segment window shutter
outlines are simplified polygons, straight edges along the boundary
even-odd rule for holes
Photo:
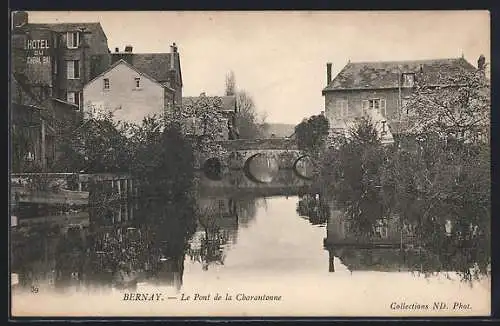
[[[366,113],[368,111],[369,107],[369,101],[367,100],[363,100],[362,103],[362,107],[363,113]]]
[[[73,61],[74,65],[74,76],[75,78],[79,78],[80,76],[80,71],[79,62],[80,61],[77,60]]]
[[[67,95],[67,101],[71,103],[75,103],[75,93],[73,92],[68,92]]]
[[[74,65],[73,61],[67,61],[67,78],[71,79],[74,78]]]
[[[380,112],[385,118],[386,114],[386,101],[385,99],[381,99],[380,102]]]

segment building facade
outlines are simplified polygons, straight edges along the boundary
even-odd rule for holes
[[[158,81],[131,65],[123,59],[121,59],[112,65],[105,71],[96,77],[84,87],[84,117],[89,118],[100,112],[111,112],[115,120],[126,122],[140,124],[145,116],[160,115],[167,110],[170,110],[175,104],[175,90]]]
[[[58,152],[58,142],[62,139],[62,135],[77,125],[81,118],[83,87],[92,74],[94,67],[107,63],[99,63],[109,55],[106,35],[99,23],[75,23],[37,24],[29,23],[28,13],[20,11],[12,13],[11,66],[11,111],[14,155],[12,165],[14,172],[24,172],[30,170],[48,170],[56,159]]]
[[[35,24],[29,23],[29,18],[26,12],[13,12],[12,59],[13,71],[18,75],[22,75],[33,90],[46,97],[54,97],[75,104],[82,109],[83,97],[83,87],[101,66],[108,66],[110,61],[107,39],[100,23],[75,23]]]
[[[401,120],[407,118],[408,113],[405,108],[417,80],[423,75],[436,86],[444,83],[451,76],[460,74],[466,71],[472,71],[477,69],[463,58],[385,62],[350,62],[332,79],[331,73],[332,69],[331,63],[327,63],[327,85],[322,92],[325,99],[325,113],[329,121],[332,130],[343,131],[351,125],[355,119],[364,115],[371,116],[383,139],[391,140],[392,135],[401,133],[398,127]]]

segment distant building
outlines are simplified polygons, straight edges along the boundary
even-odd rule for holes
[[[323,89],[322,93],[325,98],[325,113],[333,131],[344,132],[352,125],[355,119],[365,114],[371,116],[379,131],[383,141],[392,142],[393,135],[400,134],[399,123],[407,115],[405,107],[415,84],[416,78],[422,74],[426,74],[426,79],[436,86],[447,83],[448,78],[466,71],[472,71],[477,69],[463,58],[451,59],[422,60],[410,61],[378,62],[350,62],[332,79],[331,73],[332,69],[331,63],[327,63],[327,86]]]
[[[229,140],[238,138],[238,132],[236,123],[237,103],[236,96],[206,96],[204,92],[197,97],[183,97],[182,99],[183,107],[193,105],[199,101],[203,98],[205,98],[211,101],[219,98],[222,101],[220,110],[223,115],[224,119],[222,127],[221,140]],[[199,124],[194,121],[186,121],[186,128],[187,132],[197,135],[201,135],[203,132],[200,127]]]

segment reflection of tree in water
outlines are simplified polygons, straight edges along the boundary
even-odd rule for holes
[[[177,198],[177,200],[160,201],[156,200],[145,200],[138,204],[138,208],[134,214],[135,218],[133,221],[125,221],[115,226],[98,226],[93,243],[95,269],[112,275],[116,287],[129,287],[141,279],[149,280],[157,283],[172,282],[171,277],[181,282],[183,269],[182,263],[185,245],[188,238],[193,231],[193,204],[188,198]]]
[[[237,233],[240,226],[246,227],[255,216],[258,203],[256,199],[252,197],[242,197],[234,198],[224,196],[220,197],[202,197],[196,214],[198,225],[198,230],[194,235],[189,242],[189,247],[187,252],[191,260],[200,263],[204,271],[208,269],[210,265],[224,265],[224,261],[226,256],[225,252],[229,245],[236,243],[237,239]]]
[[[299,215],[308,217],[311,224],[316,225],[323,225],[326,223],[329,216],[329,208],[327,204],[321,201],[318,195],[305,194],[300,197],[296,210]]]
[[[188,253],[192,261],[198,262],[202,264],[203,270],[208,270],[209,265],[214,264],[223,265],[225,257],[224,248],[228,243],[231,237],[230,233],[231,231],[220,226],[220,221],[225,218],[220,208],[212,206],[210,207],[199,208],[196,214],[199,226],[199,230],[194,235],[189,244]]]

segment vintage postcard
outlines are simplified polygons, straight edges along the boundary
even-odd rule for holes
[[[256,316],[333,317],[489,316],[491,308],[490,149],[490,14],[486,11],[227,11],[127,11],[16,11],[11,14],[11,105],[10,251],[11,317],[110,317],[251,317]]]

